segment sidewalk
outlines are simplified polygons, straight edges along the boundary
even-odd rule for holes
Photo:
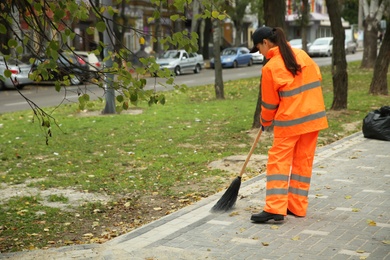
[[[242,184],[236,206],[230,213],[211,213],[210,209],[222,195],[224,191],[133,231],[100,245],[83,245],[8,254],[0,254],[0,259],[104,259],[108,260],[125,259],[139,260],[192,259],[216,259],[220,260],[231,259],[344,259],[390,259],[390,142],[369,139],[365,139],[360,132],[327,146],[317,149],[313,172],[308,215],[304,218],[286,217],[283,223],[270,221],[266,224],[254,224],[249,219],[251,214],[259,212],[264,204],[265,192],[265,175],[258,176]]]

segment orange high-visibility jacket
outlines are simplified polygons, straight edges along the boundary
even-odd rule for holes
[[[287,137],[321,130],[328,127],[321,85],[322,77],[318,66],[304,51],[297,49],[293,49],[298,64],[300,64],[302,69],[295,77],[286,68],[278,47],[274,47],[269,50],[267,54],[268,61],[262,70],[262,82],[261,86],[262,92],[261,122],[263,126],[270,126],[273,122],[274,126],[274,137]]]

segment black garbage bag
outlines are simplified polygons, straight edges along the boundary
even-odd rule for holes
[[[379,109],[369,112],[363,121],[363,126],[362,128],[364,137],[369,138],[383,140],[390,141],[390,106],[384,106]]]

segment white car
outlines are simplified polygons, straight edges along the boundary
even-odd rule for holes
[[[31,65],[24,63],[17,59],[11,58],[5,60],[3,56],[0,56],[0,89],[11,89],[15,88],[22,89],[26,85],[32,84],[35,82],[28,77],[31,72]],[[10,77],[6,77],[3,73],[7,70],[11,72]]]
[[[252,57],[253,63],[260,63],[262,64],[264,60],[264,56],[258,51],[254,53],[251,53]]]
[[[94,78],[98,78],[98,73],[102,68],[103,67],[100,58],[97,57],[93,52],[83,51],[75,51],[75,54],[79,56],[81,58],[89,65],[89,69]]]
[[[315,40],[314,41],[308,49],[308,54],[311,56],[328,56],[328,57],[332,55],[333,41],[333,37],[325,37],[321,38],[318,38]]]

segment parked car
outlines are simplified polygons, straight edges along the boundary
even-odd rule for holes
[[[302,49],[303,47],[302,43],[302,39],[298,38],[297,39],[293,39],[289,41],[290,44],[292,48]],[[307,42],[307,50],[311,45],[311,43],[309,42]]]
[[[11,89],[15,88],[22,89],[26,85],[35,83],[29,77],[31,70],[32,66],[14,58],[5,59],[3,56],[0,56],[0,89]],[[11,77],[5,77],[4,72],[8,69],[11,73]]]
[[[99,78],[98,72],[103,68],[101,59],[92,52],[82,51],[75,51],[75,54],[82,58],[89,66],[90,74],[91,72],[91,77],[98,78]]]
[[[309,48],[308,49],[308,54],[311,56],[330,56],[332,55],[333,41],[333,37],[325,37],[321,38],[317,38],[316,41],[315,39]]]
[[[264,56],[258,51],[254,53],[251,53],[253,62],[254,64],[256,63],[260,63],[262,64],[264,60]]]
[[[236,67],[245,65],[250,66],[253,64],[253,59],[249,49],[245,47],[231,47],[223,50],[221,54],[221,63],[223,68],[230,68],[228,67],[236,68]],[[214,69],[214,59],[213,57],[210,61],[210,67]]]
[[[73,77],[69,77],[70,83],[73,85],[77,85],[90,79],[89,66],[81,57],[74,55],[76,54],[66,52],[62,52],[59,57],[56,61],[56,69],[50,71],[51,75],[50,79],[45,79],[49,81],[54,80],[64,80],[66,76],[74,75]],[[44,57],[36,58],[32,70],[36,70],[40,63],[51,63],[50,59]]]
[[[346,39],[345,42],[345,48],[346,54],[352,53],[353,54],[355,53],[357,48],[357,44],[354,40],[350,39]]]
[[[185,72],[190,72],[199,73],[204,67],[204,62],[203,55],[195,53],[188,53],[184,50],[167,50],[161,57],[156,60],[156,63],[160,65],[160,68],[166,68],[172,71],[176,76],[180,75]]]

